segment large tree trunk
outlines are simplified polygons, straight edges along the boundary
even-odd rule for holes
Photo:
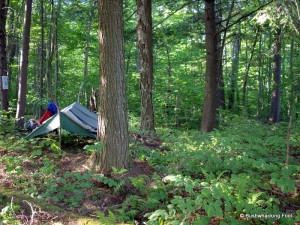
[[[215,17],[215,0],[205,0],[205,20],[206,42],[206,73],[205,94],[204,105],[201,124],[201,132],[209,132],[213,130],[216,126],[217,101],[217,96],[218,74],[218,68],[217,70],[218,65],[217,44],[216,26]]]
[[[105,0],[98,0],[99,18],[99,40],[100,62],[100,99],[99,116],[97,140],[104,144],[102,151],[95,151],[87,163],[91,167],[96,171],[105,174],[109,173],[113,167],[119,169],[128,167],[129,157],[128,130],[125,90],[125,68],[124,55],[123,32],[123,0],[113,0],[109,1]]]
[[[154,116],[153,101],[152,91],[153,87],[153,78],[154,80],[153,71],[153,62],[152,39],[152,29],[151,0],[136,0],[137,7],[137,11],[138,21],[137,27],[138,45],[139,56],[140,74],[140,82],[141,104],[141,124],[140,129],[143,131],[147,131],[154,132],[155,130]]]
[[[6,21],[7,11],[6,7],[5,0],[0,0],[0,96],[1,102],[0,109],[4,110],[8,110],[8,69],[7,65],[6,44]]]
[[[22,49],[21,64],[21,68],[19,80],[18,98],[17,107],[16,118],[17,124],[15,124],[19,127],[22,127],[24,122],[22,117],[25,115],[26,96],[27,90],[27,86],[28,60],[29,52],[30,32],[31,20],[32,4],[32,0],[27,0],[26,5],[25,13],[24,26],[23,36]]]

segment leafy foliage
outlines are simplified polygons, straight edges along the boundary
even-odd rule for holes
[[[238,224],[252,221],[258,224],[271,224],[277,220],[284,224],[293,223],[296,219],[296,212],[292,215],[281,211],[283,205],[289,204],[285,197],[292,198],[297,192],[300,167],[297,162],[299,156],[291,159],[289,168],[285,168],[285,130],[284,125],[266,126],[237,116],[232,118],[227,118],[230,126],[224,124],[221,129],[201,136],[196,132],[182,132],[174,131],[174,134],[166,139],[172,150],[171,152],[162,152],[152,151],[147,158],[157,169],[169,175],[162,178],[156,177],[151,180],[156,182],[155,188],[151,189],[141,188],[145,183],[141,178],[132,180],[139,189],[146,190],[148,198],[137,198],[139,203],[135,210],[139,211],[144,210],[140,207],[152,197],[160,203],[160,207],[154,211],[146,214],[149,220],[146,224],[202,224],[206,224],[213,218],[219,220],[221,224]],[[278,215],[280,216],[263,220],[258,218],[249,218],[243,215]],[[155,194],[159,188],[164,194],[162,198]]]
[[[162,149],[149,149],[133,140],[131,145],[133,156],[146,161],[157,171],[151,175],[141,175],[123,179],[128,171],[114,169],[111,176],[103,176],[94,174],[90,171],[80,172],[68,170],[62,173],[57,163],[66,153],[59,149],[53,140],[45,138],[26,141],[6,138],[6,156],[1,158],[1,163],[5,166],[6,174],[13,178],[15,185],[24,192],[34,197],[41,198],[60,205],[64,205],[71,209],[80,209],[86,201],[105,198],[105,193],[123,199],[117,206],[113,204],[106,207],[110,216],[106,217],[101,213],[97,216],[103,220],[112,223],[117,220],[121,222],[143,221],[147,220],[147,224],[206,224],[213,220],[217,221],[221,224],[271,224],[277,221],[283,224],[291,224],[298,220],[300,212],[287,213],[284,209],[296,204],[299,200],[299,154],[294,154],[290,156],[288,168],[285,164],[286,156],[286,124],[266,125],[238,116],[224,114],[224,123],[220,125],[220,129],[208,134],[201,134],[197,131],[186,131],[161,129],[157,131],[164,143]],[[299,149],[300,143],[299,137],[300,130],[296,123],[290,139],[291,148]],[[27,165],[36,168],[34,174],[26,174],[25,170]],[[281,217],[263,218],[249,216],[252,215],[281,215]],[[12,145],[13,140],[20,145]],[[95,145],[89,145],[94,151]],[[18,152],[22,154],[12,156]],[[88,192],[94,190],[92,194]]]

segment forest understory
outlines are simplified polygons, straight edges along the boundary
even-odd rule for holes
[[[93,173],[85,165],[95,141],[68,134],[62,134],[62,148],[58,148],[57,135],[53,133],[46,137],[31,139],[27,141],[22,138],[25,134],[2,130],[0,140],[0,185],[0,224],[201,224],[299,224],[300,218],[300,131],[299,124],[292,124],[291,135],[287,138],[287,124],[267,125],[237,116],[233,116],[216,130],[208,134],[201,134],[198,130],[191,131],[175,129],[158,129],[155,137],[140,134],[136,129],[131,127],[130,136],[131,161],[129,170],[115,170],[107,176]]]

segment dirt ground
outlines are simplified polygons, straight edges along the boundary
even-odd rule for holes
[[[0,198],[2,195],[3,201],[12,204],[18,204],[22,208],[14,213],[16,218],[22,222],[22,224],[37,224],[35,225],[50,224],[76,225],[83,224],[101,224],[97,218],[96,211],[107,212],[108,207],[115,205],[120,205],[126,197],[126,195],[115,194],[110,188],[101,182],[95,183],[91,189],[87,189],[84,194],[86,197],[81,203],[81,207],[71,209],[63,204],[54,204],[53,202],[41,200],[22,194],[22,190],[18,186],[15,181],[6,173],[6,167],[3,163],[0,167]],[[88,158],[87,154],[85,154],[80,150],[84,147],[80,145],[73,146],[69,145],[65,145],[62,149],[67,153],[64,156],[59,158],[56,164],[59,169],[58,175],[61,175],[68,171],[71,172],[85,172],[89,169],[84,164]],[[119,179],[126,179],[130,177],[137,177],[140,175],[152,176],[154,170],[149,164],[144,161],[138,160],[133,160],[130,164],[130,169],[119,177]],[[38,167],[39,164],[36,159],[30,159],[28,158],[22,162],[22,171],[26,174],[33,174]],[[16,153],[8,152],[0,147],[0,157],[15,156],[21,153]],[[101,188],[101,199],[96,198],[93,200],[89,196],[99,194],[99,188]],[[132,189],[133,187],[125,184],[123,189]],[[43,154],[52,154],[48,151]]]

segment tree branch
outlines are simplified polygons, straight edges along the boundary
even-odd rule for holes
[[[236,24],[238,23],[245,18],[249,17],[251,15],[259,10],[272,3],[274,1],[272,0],[271,1],[266,3],[266,4],[260,6],[256,9],[244,15],[239,18],[233,23],[229,25],[223,29],[217,32],[217,34],[218,34],[225,31],[226,30],[230,28]]]
[[[174,11],[169,14],[166,18],[162,19],[159,23],[154,26],[153,27],[154,30],[157,26],[161,25],[164,21],[165,21],[175,14],[175,13],[179,11],[188,5],[193,3],[197,2],[197,0],[194,0],[190,1],[184,4]]]

